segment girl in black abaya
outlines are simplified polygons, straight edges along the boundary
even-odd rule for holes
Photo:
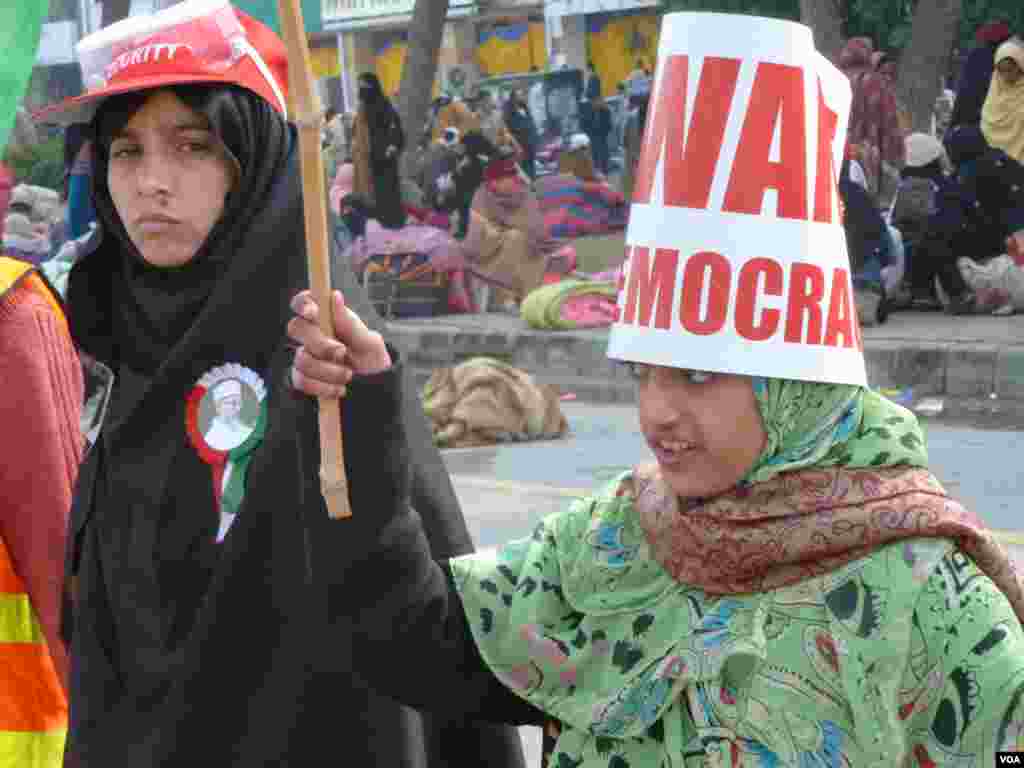
[[[352,508],[361,510],[348,525],[332,525],[321,497],[316,403],[292,392],[287,372],[296,354],[287,337],[290,300],[307,285],[302,192],[295,128],[284,120],[278,82],[287,82],[283,45],[270,31],[243,17],[249,41],[262,53],[262,69],[238,63],[238,74],[160,70],[171,55],[125,58],[125,76],[152,87],[120,88],[113,68],[112,92],[95,91],[57,108],[78,120],[86,103],[93,146],[93,195],[100,232],[70,273],[67,302],[70,327],[77,345],[116,374],[107,418],[80,472],[72,513],[67,574],[74,598],[67,629],[71,642],[70,720],[66,765],[82,768],[116,765],[169,768],[209,765],[303,768],[333,760],[352,765],[523,765],[514,730],[425,718],[367,690],[350,661],[350,626],[328,616],[327,589],[356,590],[345,575],[363,553],[353,549],[351,533],[376,526],[373,511],[389,480],[377,471],[379,456],[408,450],[414,501],[440,557],[472,550],[462,514],[410,383],[386,363],[353,346],[344,357],[358,377],[350,382],[343,420]],[[374,322],[349,269],[338,262],[333,279],[361,316]],[[215,446],[205,440],[214,418],[234,419],[240,443]],[[195,45],[195,69],[212,46]],[[204,77],[217,84],[179,84]],[[398,420],[386,415],[398,404]]]

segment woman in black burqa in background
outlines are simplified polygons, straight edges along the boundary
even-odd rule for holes
[[[373,217],[385,228],[398,229],[404,226],[406,215],[401,200],[399,173],[399,158],[405,146],[405,138],[398,113],[384,93],[378,77],[371,73],[362,73],[358,79],[359,107],[354,124],[352,155],[355,172],[354,193],[366,201]]]

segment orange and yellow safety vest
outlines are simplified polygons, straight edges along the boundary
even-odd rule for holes
[[[68,717],[68,704],[36,613],[31,604],[24,582],[15,569],[7,544],[0,538],[0,768],[57,768],[62,764]],[[51,303],[65,330],[67,325],[61,305],[31,265],[6,257],[0,257],[0,300],[23,281]]]

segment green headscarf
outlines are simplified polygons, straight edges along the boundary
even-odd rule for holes
[[[744,484],[763,482],[781,473],[812,466],[875,467],[927,467],[928,460],[923,433],[913,413],[874,392],[862,387],[754,377],[752,381],[768,439],[765,451],[743,479]]]

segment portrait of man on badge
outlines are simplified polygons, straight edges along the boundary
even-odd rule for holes
[[[231,378],[220,381],[208,390],[200,408],[200,423],[205,441],[210,448],[220,451],[231,451],[243,444],[253,434],[258,406],[257,397],[243,381]]]

